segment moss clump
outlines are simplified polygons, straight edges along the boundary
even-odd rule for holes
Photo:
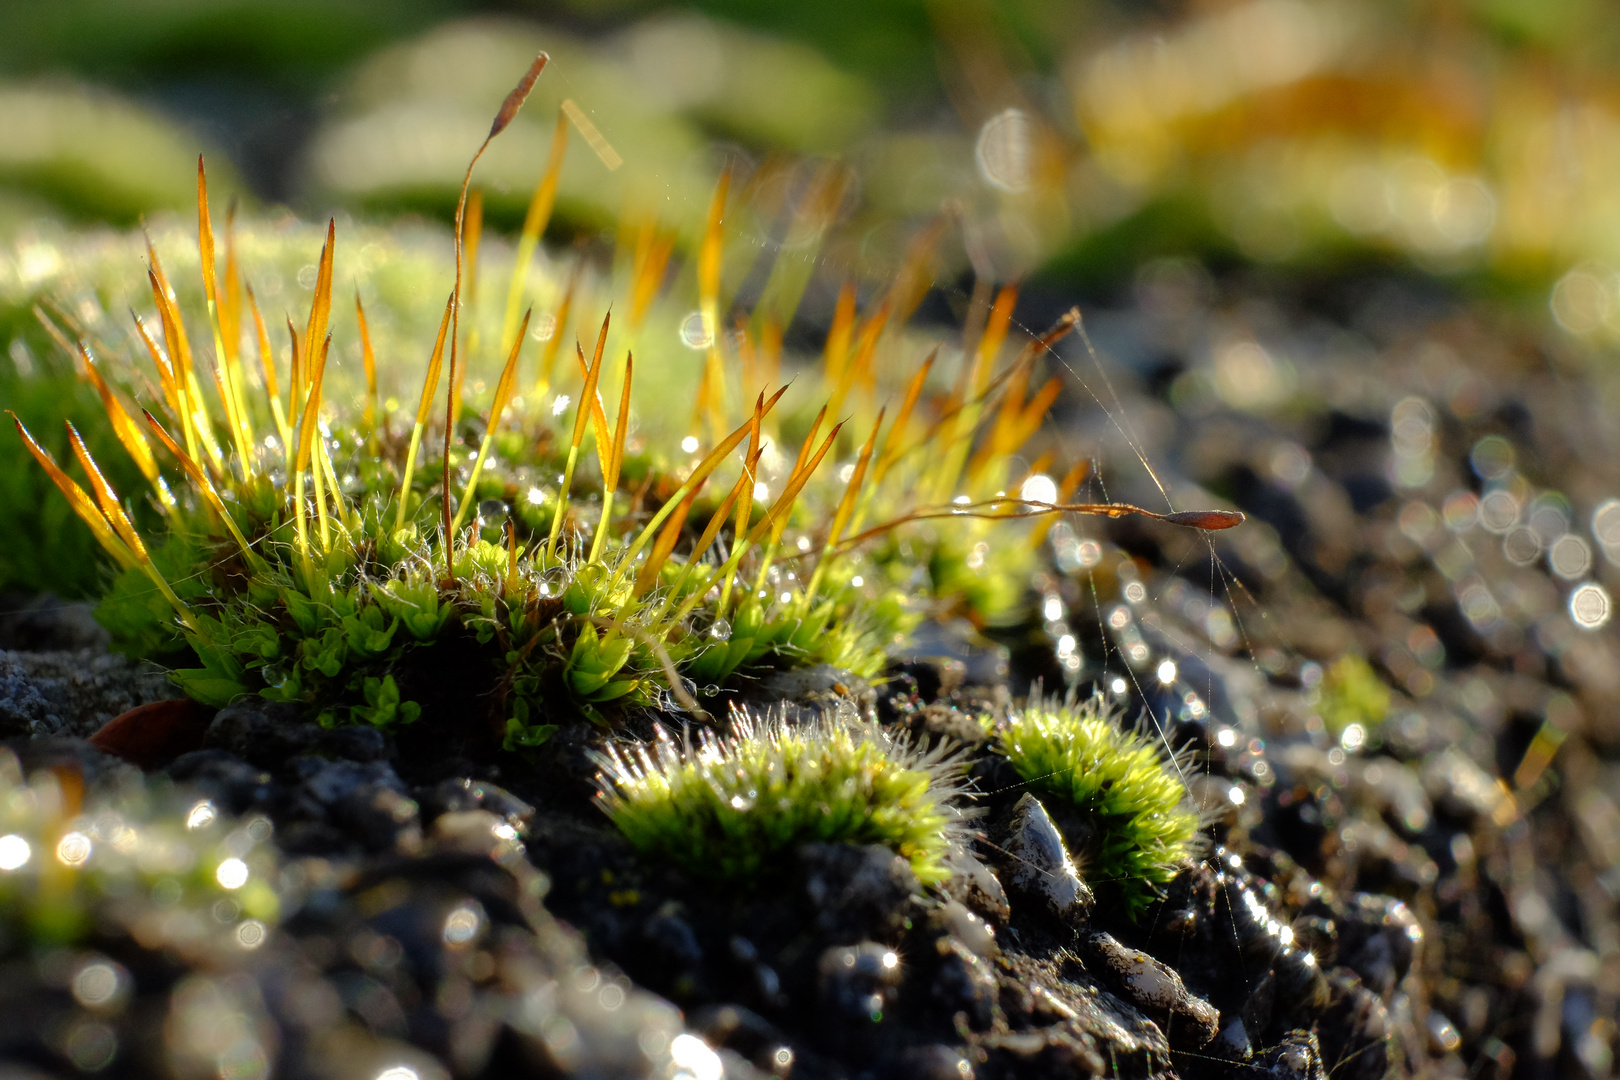
[[[1341,735],[1352,724],[1358,724],[1369,733],[1375,730],[1384,722],[1390,707],[1390,692],[1366,659],[1354,654],[1345,654],[1327,668],[1321,681],[1319,711],[1325,727],[1336,736]]]
[[[1036,795],[1065,803],[1083,823],[1083,829],[1066,831],[1088,882],[1115,893],[1133,919],[1193,855],[1200,822],[1197,814],[1186,805],[1187,794],[1177,760],[1164,752],[1156,735],[1139,729],[1124,729],[1099,695],[1083,703],[1053,707],[1037,699],[998,730],[997,747]]]
[[[642,853],[667,858],[702,876],[738,881],[761,877],[798,846],[814,842],[882,844],[908,860],[922,885],[939,885],[950,876],[943,862],[951,845],[965,835],[962,812],[953,802],[961,793],[961,762],[949,751],[921,751],[869,724],[837,717],[792,726],[781,717],[754,718],[740,712],[733,717],[730,737],[701,731],[695,745],[660,728],[651,744],[613,747],[597,756],[600,805],[626,837]]]

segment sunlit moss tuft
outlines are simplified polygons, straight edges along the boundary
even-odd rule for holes
[[[943,862],[951,845],[965,837],[964,815],[955,802],[962,793],[962,763],[947,749],[920,750],[850,716],[792,725],[779,716],[757,718],[737,713],[729,737],[702,731],[695,740],[677,739],[662,727],[651,744],[613,746],[597,757],[600,804],[627,839],[643,854],[669,859],[702,876],[736,881],[759,878],[800,845],[817,841],[885,845],[908,860],[922,885],[939,885],[950,876]]]
[[[1068,837],[1086,880],[1103,892],[1113,891],[1133,918],[1193,855],[1200,819],[1188,805],[1179,763],[1166,753],[1156,733],[1121,727],[1116,714],[1099,695],[1084,702],[1055,706],[1036,699],[997,731],[997,747],[1038,797],[1069,808],[1080,821],[1080,834]]]

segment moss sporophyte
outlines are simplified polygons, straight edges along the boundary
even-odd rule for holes
[[[120,649],[169,662],[188,696],[215,707],[247,694],[299,704],[324,724],[437,725],[490,748],[533,749],[571,717],[609,724],[642,706],[706,717],[699,699],[766,669],[826,663],[870,677],[884,667],[886,651],[931,611],[954,608],[982,624],[996,622],[1018,591],[989,584],[1030,556],[1030,536],[991,539],[1013,519],[1062,513],[1149,514],[1125,504],[1069,504],[1083,471],[1071,468],[1050,501],[1008,497],[1054,460],[1045,453],[1026,471],[1013,458],[1037,433],[1060,384],[1030,388],[1042,355],[1077,324],[1074,312],[1003,362],[1016,288],[1000,290],[954,380],[933,384],[941,365],[903,328],[919,301],[930,251],[925,245],[863,315],[852,286],[840,296],[814,387],[778,385],[784,329],[796,306],[777,300],[723,330],[722,258],[730,182],[722,176],[695,252],[696,314],[707,337],[648,332],[655,324],[686,327],[692,300],[664,294],[672,241],[655,228],[613,272],[531,270],[568,140],[561,119],[498,313],[472,304],[482,220],[469,164],[456,214],[454,275],[442,311],[421,312],[422,280],[444,267],[424,259],[376,262],[394,234],[373,232],[359,259],[345,265],[334,220],[308,276],[310,306],[278,349],[238,249],[294,259],[281,230],[226,220],[221,270],[202,161],[197,165],[199,294],[178,289],[146,239],[148,316],[119,324],[43,299],[38,318],[100,395],[111,433],[150,495],[126,502],[71,422],[66,437],[85,480],[75,480],[17,419],[23,442],[120,570],[97,611]],[[353,325],[364,384],[348,387],[333,360],[338,268],[359,280],[410,279],[369,312],[356,292]],[[382,392],[414,353],[427,359],[414,412]],[[484,144],[501,133],[545,64],[543,54],[502,106]],[[1150,516],[1197,528],[1227,528],[1242,516],[1218,511]],[[434,340],[406,349],[397,328],[437,324]],[[499,376],[468,380],[469,362],[488,363]],[[538,370],[527,369],[529,342],[538,341]],[[637,408],[644,385],[659,407]]]

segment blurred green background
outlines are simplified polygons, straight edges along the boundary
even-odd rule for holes
[[[1620,332],[1620,24],[1599,0],[1261,0],[1137,3],[1102,0],[826,0],[813,4],[726,0],[673,4],[629,0],[60,0],[5,6],[0,31],[0,230],[15,237],[42,216],[123,224],[191,199],[189,155],[206,149],[219,179],[261,205],[385,216],[407,210],[443,216],[471,141],[529,50],[543,46],[555,57],[518,134],[497,145],[486,172],[492,226],[514,228],[543,157],[556,103],[572,97],[627,165],[614,173],[576,151],[564,179],[557,236],[646,212],[688,231],[724,158],[776,164],[779,190],[754,193],[768,201],[803,197],[806,162],[833,162],[849,172],[824,254],[855,274],[884,274],[916,225],[945,208],[965,222],[974,253],[942,254],[948,273],[978,259],[980,272],[1104,288],[1156,254],[1191,252],[1215,263],[1326,267],[1392,263],[1442,277],[1540,291],[1559,285],[1553,311],[1573,333]]]
[[[308,220],[449,222],[461,173],[497,105],[538,48],[553,56],[527,107],[479,165],[488,228],[511,235],[518,228],[566,101],[575,116],[549,239],[556,245],[660,233],[686,262],[722,168],[734,168],[727,291],[759,296],[749,251],[789,254],[802,265],[800,324],[823,325],[838,283],[891,281],[919,233],[939,238],[930,269],[957,318],[973,281],[1023,280],[1055,307],[1125,296],[1146,263],[1186,255],[1218,273],[1269,274],[1331,284],[1370,272],[1412,275],[1509,304],[1603,354],[1620,341],[1620,22],[1600,0],[818,0],[703,0],[682,4],[626,0],[57,0],[0,7],[0,340],[0,397],[36,422],[97,404],[63,361],[54,390],[28,380],[52,352],[30,309],[105,227],[194,228],[194,154],[206,153],[215,201],[234,198],[272,235],[289,212]],[[0,588],[28,582],[83,593],[98,574],[86,535],[45,524],[85,550],[43,566],[38,544],[0,544]],[[64,516],[31,471],[4,470],[0,502]]]

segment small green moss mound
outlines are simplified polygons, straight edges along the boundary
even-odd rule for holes
[[[669,859],[702,876],[741,882],[763,876],[799,845],[814,842],[882,844],[908,860],[922,885],[937,886],[950,877],[944,861],[951,844],[965,837],[964,815],[954,802],[961,793],[961,760],[950,750],[921,751],[869,724],[833,718],[790,726],[782,716],[758,718],[737,712],[729,737],[701,731],[695,743],[660,728],[651,744],[613,746],[597,756],[600,805],[634,847],[645,854]]]
[[[1068,836],[1088,883],[1114,892],[1134,919],[1193,855],[1200,823],[1198,815],[1186,805],[1187,794],[1176,760],[1164,751],[1155,733],[1120,727],[1116,715],[1099,695],[1084,702],[1051,706],[1037,699],[998,730],[997,747],[1037,796],[1068,805],[1086,823],[1085,836]]]
[[[1346,654],[1330,665],[1324,673],[1320,689],[1319,712],[1328,731],[1339,737],[1352,724],[1359,724],[1368,733],[1375,731],[1387,717],[1391,702],[1390,691],[1366,660],[1356,654]]]

